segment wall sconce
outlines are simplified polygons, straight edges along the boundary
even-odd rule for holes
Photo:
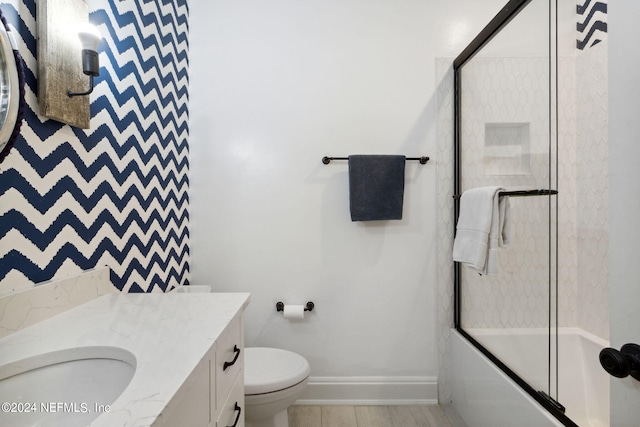
[[[86,92],[79,92],[83,95],[90,93],[93,86],[93,79],[99,72],[97,49],[101,37],[96,30],[89,31],[85,29],[89,24],[89,9],[86,0],[36,0],[37,9],[38,99],[41,116],[84,129],[90,129],[90,96],[75,96],[73,91],[86,87],[87,74],[90,79],[90,89]],[[78,39],[78,30],[83,33],[89,33],[90,44],[84,43],[86,37],[82,35],[82,46]],[[83,67],[78,66],[82,60]]]
[[[87,95],[93,92],[94,86],[94,77],[99,75],[99,57],[97,51],[98,46],[101,36],[99,32],[95,26],[88,24],[82,26],[82,29],[77,33],[82,45],[82,64],[84,74],[89,76],[89,81],[90,85],[88,90],[83,92],[74,92],[69,89],[66,94],[70,97]]]

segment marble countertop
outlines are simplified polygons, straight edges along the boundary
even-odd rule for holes
[[[114,346],[131,352],[136,357],[136,371],[129,385],[111,406],[110,411],[96,418],[91,425],[95,427],[134,426],[151,426],[189,375],[211,348],[232,318],[246,307],[249,301],[249,293],[171,293],[167,294],[116,294],[106,295],[0,339],[0,366],[40,354],[69,349],[91,349],[97,346]]]

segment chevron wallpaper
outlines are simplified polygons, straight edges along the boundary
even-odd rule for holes
[[[126,292],[164,291],[189,279],[188,114],[188,0],[87,0],[91,22],[98,27],[103,37],[99,47],[100,72],[91,101],[91,129],[77,129],[39,116],[37,99],[36,0],[0,1],[0,8],[17,37],[26,66],[26,111],[21,133],[11,153],[0,166],[0,291],[71,274],[103,264],[112,268],[111,279],[117,288]]]
[[[577,47],[580,51],[591,47],[606,39],[607,31],[607,1],[585,0],[578,0],[576,9],[578,17],[577,28]]]

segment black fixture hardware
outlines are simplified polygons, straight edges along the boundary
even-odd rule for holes
[[[543,391],[538,391],[538,394],[551,405],[558,411],[562,413],[563,415],[566,411],[566,408],[556,400]]]
[[[315,306],[313,302],[307,302],[305,307],[304,310],[305,311],[311,311],[313,310]],[[277,302],[276,304],[276,308],[278,312],[284,311],[284,306],[286,305],[282,302]]]
[[[640,345],[631,343],[629,343],[622,346],[620,351],[612,348],[605,348],[600,352],[599,357],[600,362],[603,368],[611,375],[618,378],[623,378],[630,376],[639,381],[640,381]]]
[[[88,74],[86,70],[85,72],[89,77],[89,87],[86,91],[78,92],[74,92],[70,90],[67,91],[67,93],[68,97],[83,96],[88,95],[92,93],[94,88],[94,75],[99,75],[97,74]],[[91,52],[83,50],[83,57],[85,56],[85,52]]]
[[[236,362],[240,354],[240,350],[237,345],[234,345],[234,349],[233,350],[235,354],[235,355],[232,361],[230,362],[225,361],[223,365],[223,371],[225,371],[228,367],[233,366]]]
[[[525,190],[503,191],[499,192],[499,196],[520,197],[534,196],[553,195],[558,195],[558,190],[538,189],[532,190]],[[455,199],[459,199],[462,195],[457,194],[452,197]]]
[[[98,44],[100,40],[100,35],[97,29],[91,26],[87,26],[78,33],[82,45],[82,49],[81,53],[82,59],[83,73],[89,77],[89,87],[86,91],[76,92],[69,90],[67,92],[68,97],[83,96],[90,94],[94,88],[94,77],[99,75],[99,56],[97,52]]]
[[[530,0],[510,0],[485,27],[457,57],[454,61],[454,70],[458,69],[471,59],[490,41],[526,6],[532,1]]]
[[[333,160],[348,160],[348,157],[330,157],[326,156],[322,158],[322,163],[326,165],[330,163]],[[423,156],[421,157],[407,157],[406,160],[411,161],[419,161],[421,165],[422,164],[426,164],[430,159],[429,157]]]
[[[236,419],[235,420],[232,426],[226,426],[228,427],[235,427],[238,425],[242,411],[242,409],[238,404],[238,402],[235,402],[234,409],[234,411],[237,411]]]

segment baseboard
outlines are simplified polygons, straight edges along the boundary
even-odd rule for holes
[[[437,377],[310,377],[308,385],[300,399],[296,403],[296,405],[398,405],[421,404],[438,404]]]

